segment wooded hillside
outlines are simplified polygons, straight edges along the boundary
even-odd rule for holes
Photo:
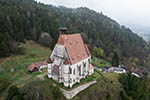
[[[99,47],[100,47],[104,50],[106,57],[110,57],[112,52],[118,52],[120,57],[137,57],[141,59],[143,59],[147,54],[147,52],[145,48],[146,46],[146,42],[140,37],[124,26],[120,26],[117,22],[108,17],[102,13],[99,13],[84,7],[74,9],[62,7],[57,7],[50,5],[46,5],[38,3],[37,3],[33,0],[0,0],[0,53],[0,57],[2,57],[7,56],[21,50],[15,49],[12,46],[13,43],[16,47],[19,45],[18,42],[24,42],[24,39],[31,40],[35,40],[33,41],[39,42],[41,34],[45,33],[45,32],[49,33],[51,41],[48,46],[52,49],[57,40],[59,34],[58,29],[58,27],[64,23],[64,24],[68,29],[68,34],[73,33],[81,33],[85,41],[91,49],[91,51],[94,46]],[[141,60],[140,65],[144,62]]]

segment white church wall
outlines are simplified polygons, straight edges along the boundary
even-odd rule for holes
[[[53,51],[52,52],[51,56],[49,57],[51,58],[56,57],[53,55],[56,55],[63,58],[67,58],[68,57],[67,54],[65,47],[65,46],[60,45],[56,44]]]
[[[69,85],[69,83],[70,79],[69,81],[70,77],[69,73],[70,75],[69,70],[69,65],[63,65],[62,68],[63,68],[63,72],[62,76],[63,78],[64,86],[68,87]]]
[[[52,64],[48,64],[48,69],[47,67],[48,71],[48,78],[52,78],[52,67],[51,69]]]
[[[72,74],[70,74],[70,77],[72,81],[71,80],[70,87],[72,87],[75,83],[79,82],[78,81],[77,77],[78,79],[78,67],[76,67],[81,65],[81,75],[79,78],[82,79],[80,78],[85,78],[85,76],[82,76],[82,74],[88,75],[86,74],[88,73],[84,73],[83,70],[83,62],[86,63],[86,67],[87,71],[89,68],[87,68],[91,66],[88,66],[88,59],[92,58],[90,57],[87,58],[77,63],[70,66],[72,70]],[[74,71],[75,69],[75,73],[74,75]]]

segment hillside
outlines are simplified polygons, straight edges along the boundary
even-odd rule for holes
[[[43,77],[45,78],[41,80],[42,79],[38,78],[38,75],[42,75],[44,73],[38,72],[37,72],[30,74],[27,71],[28,65],[32,63],[32,62],[36,62],[40,61],[44,59],[47,59],[50,53],[50,49],[43,47],[36,43],[32,41],[26,41],[26,43],[24,44],[22,44],[25,48],[26,51],[24,55],[13,55],[9,57],[1,59],[0,60],[0,99],[3,100],[5,99],[8,94],[8,89],[12,86],[16,85],[19,89],[20,92],[24,94],[24,99],[26,100],[38,98],[34,95],[38,93],[39,95],[38,99],[45,99],[43,100],[55,99],[55,95],[54,97],[53,92],[54,86],[51,84],[56,83],[50,79],[47,79],[47,77]],[[106,97],[109,96],[114,100],[116,100],[120,98],[119,93],[121,89],[120,87],[120,83],[118,81],[118,74],[108,73],[108,74],[103,73],[103,74],[96,72],[95,71],[97,79],[97,83],[93,85],[79,94],[72,99],[75,100],[90,100],[94,98],[94,100],[99,100],[97,99],[105,100]],[[62,96],[61,92],[60,95],[59,100],[61,100],[66,99]]]
[[[140,59],[138,63],[138,65],[144,65],[144,58],[146,58],[147,52],[148,51],[144,48],[147,46],[145,41],[140,37],[131,31],[130,29],[120,25],[115,21],[109,17],[108,17],[102,13],[99,13],[84,7],[74,9],[63,7],[57,7],[50,5],[46,5],[39,3],[37,3],[33,0],[1,0],[0,3],[0,19],[4,19],[0,21],[0,52],[0,57],[7,56],[12,55],[10,54],[19,53],[12,49],[12,43],[19,42],[24,42],[24,39],[33,40],[37,42],[39,42],[40,37],[44,32],[48,32],[50,36],[51,41],[48,46],[52,49],[57,40],[59,34],[58,29],[59,26],[64,24],[68,29],[68,30],[67,34],[74,33],[81,33],[85,41],[89,46],[91,52],[94,46],[102,48],[105,52],[105,58],[107,59],[111,57],[111,53],[115,52],[119,52],[118,53],[123,63],[124,63],[128,62],[122,58],[131,57],[136,57]]]
[[[50,53],[50,49],[48,48],[42,47],[34,42],[32,41],[27,41],[27,43],[26,44],[22,44],[25,48],[26,53],[24,54],[26,55],[12,55],[12,56],[0,59],[0,87],[1,85],[0,92],[0,97],[3,98],[3,96],[6,97],[6,94],[8,88],[10,88],[7,86],[16,85],[20,87],[20,86],[24,85],[30,81],[28,80],[32,80],[36,78],[35,76],[40,73],[38,72],[31,75],[27,73],[27,71],[28,65],[34,62],[43,61],[41,60],[47,59]],[[3,90],[4,88],[4,92]],[[6,92],[5,91],[6,89]]]

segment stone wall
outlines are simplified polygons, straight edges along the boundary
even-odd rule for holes
[[[68,91],[64,89],[60,88],[60,89],[63,94],[67,99],[71,99],[72,98],[80,92],[87,88],[91,85],[95,83],[96,83],[96,81],[92,81],[92,82],[87,83],[83,85],[79,86],[76,88]]]

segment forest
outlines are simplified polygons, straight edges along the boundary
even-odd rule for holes
[[[67,26],[68,30],[66,34],[81,33],[85,43],[89,46],[91,52],[94,54],[92,50],[94,47],[102,49],[104,52],[103,56],[99,56],[111,62],[111,57],[113,53],[117,52],[120,58],[122,64],[126,64],[130,66],[135,65],[145,66],[149,66],[149,46],[144,40],[131,30],[125,26],[122,26],[114,20],[100,12],[100,13],[85,7],[75,8],[68,8],[60,6],[58,7],[51,5],[45,5],[41,3],[38,3],[33,0],[0,0],[0,53],[0,57],[4,57],[8,56],[12,54],[23,54],[24,48],[18,44],[23,43],[27,40],[32,40],[43,45],[48,47],[53,48],[58,38],[59,34],[58,28],[62,25]],[[133,61],[138,58],[138,62]],[[129,57],[131,59],[128,61]],[[93,55],[96,56],[98,55]]]
[[[150,81],[147,73],[143,78],[139,79],[134,76],[130,73],[126,73],[128,74],[124,74],[120,75],[118,79],[119,81],[123,86],[124,92],[123,89],[121,92],[120,90],[120,95],[122,99],[123,100],[149,100],[150,98],[150,94],[149,96],[150,90],[150,86],[149,88]]]

